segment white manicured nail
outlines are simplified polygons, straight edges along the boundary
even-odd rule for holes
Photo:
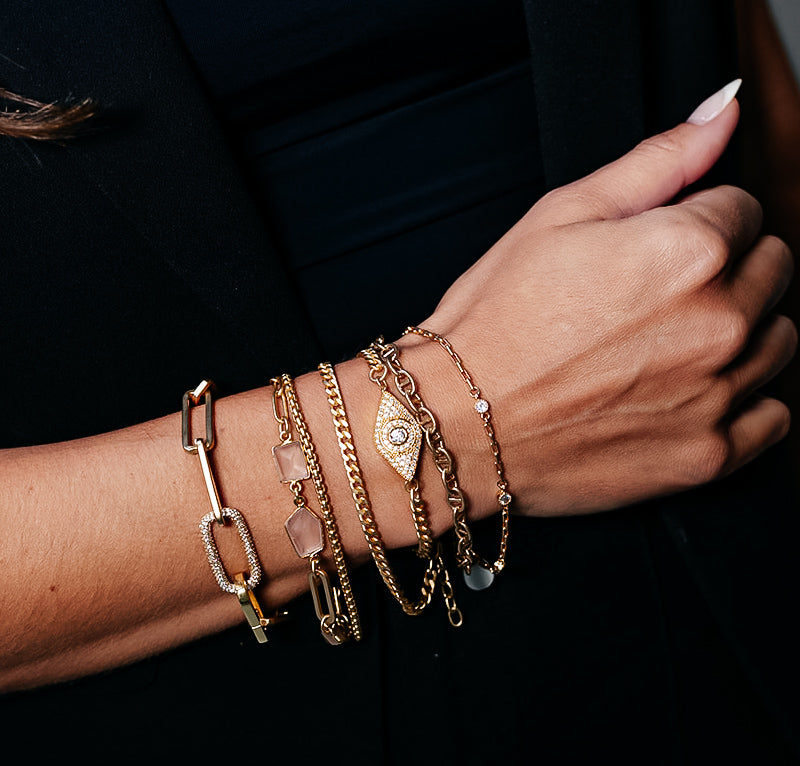
[[[733,99],[738,91],[742,81],[741,79],[736,79],[708,98],[700,104],[688,118],[687,122],[694,125],[704,125],[711,121],[724,111]]]

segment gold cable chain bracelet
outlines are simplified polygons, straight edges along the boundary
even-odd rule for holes
[[[510,516],[510,508],[512,501],[499,446],[493,426],[489,402],[483,396],[480,389],[474,382],[459,356],[447,338],[426,329],[414,326],[408,326],[402,335],[414,334],[438,343],[451,358],[468,388],[469,394],[474,399],[474,408],[481,420],[490,445],[497,477],[497,500],[501,510],[501,535],[499,555],[493,564],[476,554],[476,562],[493,574],[497,574],[505,567]]]

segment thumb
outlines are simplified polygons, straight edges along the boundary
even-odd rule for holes
[[[742,80],[735,80],[707,99],[681,124],[670,130],[644,140],[626,155],[562,189],[566,194],[557,193],[558,203],[552,210],[559,219],[558,223],[624,218],[667,203],[683,189],[703,176],[721,156],[734,132],[739,116],[738,104],[734,99]]]

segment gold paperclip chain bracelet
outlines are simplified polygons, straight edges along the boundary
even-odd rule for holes
[[[211,570],[221,590],[236,595],[246,619],[259,643],[267,643],[266,627],[287,617],[285,612],[280,612],[269,618],[265,617],[253,591],[260,581],[262,570],[253,539],[243,515],[235,508],[222,506],[208,455],[215,445],[212,388],[212,382],[203,380],[196,389],[185,392],[182,402],[182,444],[184,451],[198,456],[212,510],[202,518],[199,525],[203,543]],[[222,562],[213,532],[213,524],[225,526],[229,520],[233,523],[238,533],[246,555],[248,570],[238,572],[230,579]],[[205,437],[192,438],[191,427],[191,409],[202,401],[205,406]]]

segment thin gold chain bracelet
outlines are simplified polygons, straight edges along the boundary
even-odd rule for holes
[[[492,563],[481,557],[476,555],[476,563],[485,570],[486,574],[478,573],[467,582],[474,589],[481,589],[491,584],[492,576],[502,571],[505,566],[509,531],[511,496],[498,441],[493,427],[490,404],[476,384],[449,340],[445,337],[421,327],[408,326],[402,335],[414,334],[435,342],[447,353],[455,365],[473,400],[473,408],[480,418],[489,443],[497,476],[497,500],[501,513],[501,531],[500,550],[497,559]]]
[[[272,380],[273,390],[273,413],[280,427],[281,443],[272,449],[280,481],[288,484],[293,494],[295,509],[285,523],[286,531],[298,556],[309,560],[310,566],[309,580],[313,601],[323,637],[333,645],[340,645],[352,636],[358,642],[363,635],[337,526],[315,450],[290,376],[285,374]],[[308,507],[302,492],[302,481],[308,478],[312,479],[324,522],[324,527],[336,568],[347,614],[342,613],[339,589],[330,585],[330,578],[320,562],[320,555],[324,547],[323,529],[319,519]],[[300,441],[292,440],[289,424],[290,417]],[[321,587],[325,601],[324,607],[319,593]]]

